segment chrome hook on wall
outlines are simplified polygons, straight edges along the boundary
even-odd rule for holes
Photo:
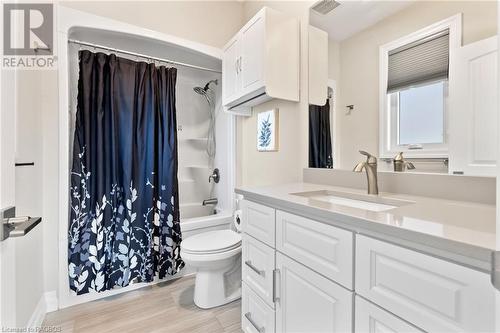
[[[348,109],[346,113],[346,115],[350,115],[351,113],[354,109],[354,105],[347,105],[346,108]]]

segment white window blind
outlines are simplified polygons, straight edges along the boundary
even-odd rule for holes
[[[449,65],[449,29],[443,31],[411,43],[390,51],[388,57],[388,81],[387,92],[389,93],[410,87],[439,80],[443,80],[448,79]]]

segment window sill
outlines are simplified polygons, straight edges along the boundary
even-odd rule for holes
[[[391,159],[395,157],[398,153],[403,152],[404,158],[407,159],[420,159],[424,160],[435,159],[449,159],[449,154],[447,150],[420,150],[398,149],[388,150],[379,153],[379,159]]]

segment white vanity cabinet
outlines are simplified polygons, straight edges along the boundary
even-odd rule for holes
[[[351,232],[304,218],[249,201],[245,200],[241,204],[243,212],[242,217],[243,240],[242,251],[242,271],[244,291],[242,297],[242,329],[247,332],[352,332],[353,291],[349,290],[352,286],[353,255],[352,251],[353,237]],[[271,321],[268,317],[271,311],[274,317],[275,327],[270,329]]]
[[[241,202],[243,235],[242,258],[243,293],[242,298],[242,328],[244,332],[465,332],[495,332],[495,316],[494,289],[489,281],[490,275],[457,264],[331,225],[250,201],[246,200]]]
[[[273,98],[295,101],[299,101],[299,58],[300,54],[299,27],[298,20],[265,6],[227,43],[223,50],[222,96],[223,100],[223,106],[228,110],[236,112],[249,114],[251,107],[257,105]]]

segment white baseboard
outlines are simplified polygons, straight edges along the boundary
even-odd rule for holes
[[[58,300],[56,291],[55,290],[53,291],[45,292],[44,297],[45,295],[46,308],[46,313],[56,311],[58,310]]]
[[[40,328],[45,318],[46,313],[51,312],[58,310],[58,300],[57,296],[56,291],[51,291],[43,293],[40,298],[27,324],[27,329],[30,330],[32,329],[34,333],[35,330]]]
[[[36,329],[41,327],[46,313],[46,303],[44,295],[42,295],[33,312],[27,324],[27,327],[28,331],[33,331],[34,333]]]

